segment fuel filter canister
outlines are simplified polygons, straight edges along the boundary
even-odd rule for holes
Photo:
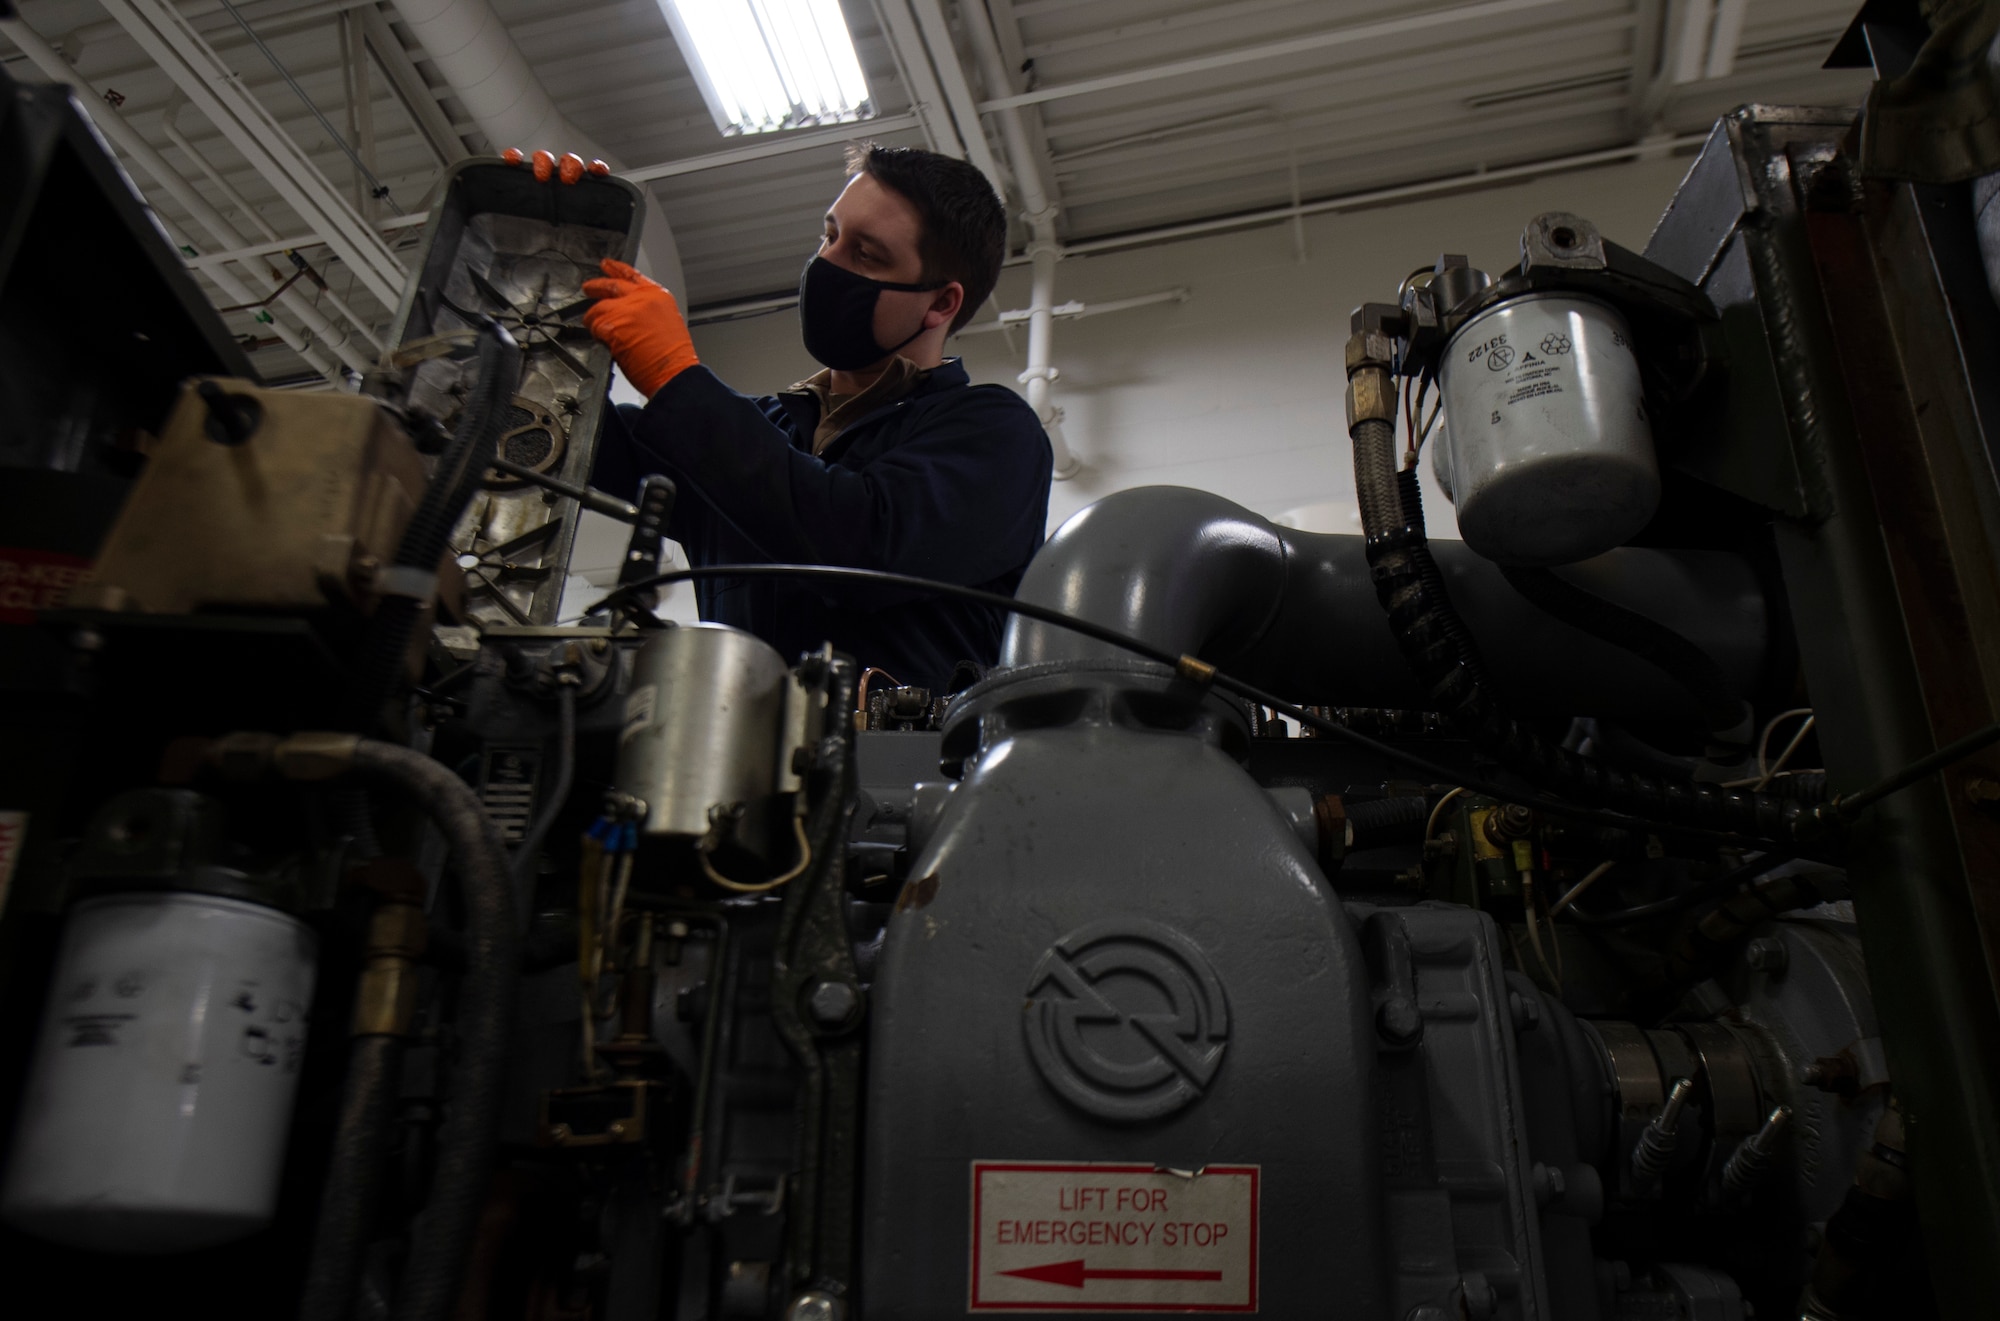
[[[1445,427],[1433,456],[1434,471],[1456,511],[1461,534],[1470,548],[1498,563],[1531,566],[1567,564],[1608,551],[1628,541],[1651,520],[1660,499],[1660,476],[1639,371],[1625,319],[1607,304],[1573,295],[1529,294],[1497,304],[1466,321],[1448,344],[1439,369]]]

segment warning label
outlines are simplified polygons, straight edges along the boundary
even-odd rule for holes
[[[1199,1171],[1171,1171],[1148,1165],[975,1161],[972,1166],[970,1308],[976,1311],[1126,1311],[1253,1312],[1257,1310],[1259,1166],[1208,1166]]]
[[[0,624],[32,624],[38,611],[60,607],[71,589],[83,580],[90,565],[89,559],[61,552],[19,547],[0,547]]]

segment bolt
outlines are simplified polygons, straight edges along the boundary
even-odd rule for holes
[[[1566,1180],[1561,1169],[1537,1162],[1531,1168],[1531,1185],[1537,1206],[1545,1208],[1562,1201],[1566,1194]]]
[[[1415,1004],[1405,998],[1397,997],[1385,1001],[1378,1010],[1376,1020],[1378,1033],[1386,1044],[1396,1047],[1408,1046],[1420,1038],[1423,1030],[1423,1019]]]
[[[807,1000],[808,1014],[816,1025],[824,1029],[835,1029],[847,1026],[860,1006],[859,989],[846,981],[822,980],[813,985]]]
[[[1516,991],[1509,991],[1509,1005],[1512,1022],[1517,1033],[1532,1030],[1539,1027],[1540,1015],[1539,996],[1528,996]]]
[[[1461,1276],[1460,1289],[1463,1315],[1473,1321],[1481,1321],[1492,1316],[1497,1309],[1498,1300],[1496,1290],[1481,1272],[1468,1272]]]
[[[843,1321],[846,1311],[842,1301],[821,1291],[808,1291],[797,1296],[789,1304],[784,1315],[786,1321]]]
[[[1850,1097],[1859,1091],[1858,1069],[1853,1059],[1845,1055],[1818,1057],[1803,1072],[1800,1079],[1803,1084],[1827,1092]]]
[[[1966,795],[1970,801],[1977,805],[2000,803],[2000,780],[1982,776],[1972,776],[1965,781],[1964,788]]]
[[[1751,941],[1745,951],[1745,961],[1751,969],[1774,976],[1782,976],[1787,969],[1789,957],[1787,948],[1780,939],[1773,937],[1762,937]]]

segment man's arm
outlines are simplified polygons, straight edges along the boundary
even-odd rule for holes
[[[1040,531],[1051,458],[1046,438],[1028,407],[1008,392],[977,390],[954,402],[902,446],[859,470],[839,467],[794,447],[751,399],[734,392],[701,366],[679,373],[656,393],[633,428],[635,445],[678,478],[683,479],[769,559],[881,569],[971,584],[989,581],[1020,565],[1024,549]],[[838,598],[879,609],[916,593],[841,590]]]

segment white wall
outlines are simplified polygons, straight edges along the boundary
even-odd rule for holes
[[[1058,269],[1057,300],[1104,301],[1186,286],[1190,299],[1056,324],[1057,401],[1066,411],[1065,432],[1084,469],[1052,490],[1049,528],[1105,494],[1134,486],[1171,484],[1211,490],[1272,518],[1320,505],[1298,524],[1324,530],[1358,530],[1344,412],[1343,352],[1352,308],[1365,301],[1393,301],[1399,280],[1443,251],[1466,253],[1475,265],[1499,273],[1517,261],[1520,230],[1535,213],[1569,210],[1595,221],[1608,240],[1641,249],[1691,160],[1676,157],[1624,164],[1480,192],[1305,220],[1305,260],[1298,261],[1291,224],[1063,261]],[[695,329],[702,361],[737,388],[751,393],[780,390],[816,370],[799,343],[795,314],[785,313]],[[954,344],[974,379],[1012,385],[1025,363],[1025,331],[961,336]],[[581,537],[573,571],[606,582],[623,548],[622,530],[607,520]],[[1013,267],[978,320],[1027,304],[1028,272]],[[1433,534],[1456,535],[1449,506],[1431,484],[1425,462],[1426,510]],[[815,236],[800,235],[801,263]]]

